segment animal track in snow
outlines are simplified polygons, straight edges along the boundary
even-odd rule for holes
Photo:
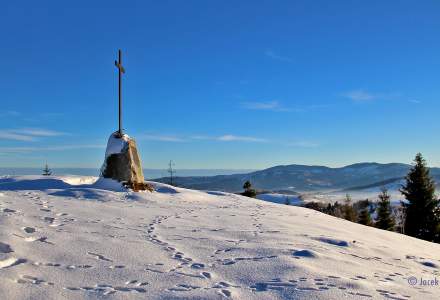
[[[9,244],[8,244],[1,242],[0,243],[0,253],[8,253],[13,252],[13,251]]]
[[[298,287],[296,283],[288,282],[283,282],[280,280],[270,280],[272,281],[262,282],[258,282],[251,286],[249,287],[253,290],[260,292],[271,290],[282,290],[285,288],[294,288]]]
[[[43,220],[48,223],[51,224],[55,221],[55,218],[53,217],[43,217]]]
[[[22,284],[34,284],[38,285],[43,284],[52,286],[55,284],[51,282],[47,282],[44,280],[33,276],[27,275],[21,275],[20,278],[15,280],[17,283]]]
[[[24,227],[21,229],[25,232],[31,234],[29,233],[34,233],[36,231],[35,228],[31,227]]]
[[[177,284],[175,287],[171,288],[170,288],[167,290],[174,291],[190,291],[195,289],[199,289],[202,287],[198,286],[195,286],[187,284]]]
[[[200,263],[193,263],[191,266],[191,268],[196,269],[201,269],[205,268],[205,265]]]
[[[107,268],[112,269],[122,269],[126,267],[123,265],[112,265]]]
[[[224,265],[231,265],[236,263],[239,261],[261,261],[261,260],[277,258],[279,256],[273,255],[269,256],[265,256],[253,257],[245,257],[229,258],[216,260],[220,263]]]
[[[229,283],[222,281],[223,282],[219,282],[212,286],[214,288],[220,288],[235,287],[239,287],[234,285],[233,285]]]
[[[300,257],[315,258],[319,256],[314,252],[310,250],[297,250],[292,253],[292,255],[295,257]]]
[[[147,271],[148,271],[156,273],[162,273],[160,274],[165,273],[164,271],[153,269],[148,267],[144,269]]]
[[[232,293],[228,290],[227,289],[223,289],[219,291],[220,294],[226,297],[231,297]]]
[[[33,236],[29,237],[26,237],[23,239],[27,242],[38,242],[36,241],[50,244],[54,244],[52,243],[47,241],[47,237],[44,236],[40,237]]]
[[[27,262],[27,260],[22,258],[17,258],[11,257],[4,260],[0,260],[0,269],[6,268],[14,266]]]
[[[108,295],[113,294],[117,292],[129,292],[146,293],[146,290],[143,288],[135,286],[136,287],[118,286],[114,286],[107,284],[97,284],[93,287],[84,286],[82,287],[64,287],[65,290],[74,291],[85,291],[91,293],[95,293],[104,295]]]
[[[84,269],[93,268],[93,266],[89,265],[69,265],[65,267],[67,268],[65,269]]]
[[[314,239],[331,245],[342,247],[348,247],[349,245],[350,244],[346,241],[332,238],[324,237],[319,237]]]
[[[112,262],[112,260],[108,258],[107,258],[104,256],[103,255],[91,252],[87,252],[87,254],[88,254],[95,257],[96,259],[101,260]]]

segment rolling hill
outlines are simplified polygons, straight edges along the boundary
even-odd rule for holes
[[[322,166],[292,165],[285,165],[277,166],[266,169],[245,174],[222,175],[214,176],[178,177],[174,178],[174,182],[177,186],[201,190],[220,190],[230,192],[235,192],[242,191],[243,184],[246,180],[250,180],[255,188],[262,190],[277,191],[305,192],[320,191],[340,191],[345,190],[378,187],[382,185],[397,182],[403,179],[411,166],[407,164],[395,163],[382,164],[378,163],[360,163],[338,168],[333,168]],[[440,182],[440,168],[431,168],[431,175]],[[163,177],[154,180],[160,182],[165,183],[169,183],[169,178]]]

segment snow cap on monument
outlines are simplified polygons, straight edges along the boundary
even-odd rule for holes
[[[132,185],[140,185],[144,183],[144,178],[140,158],[137,149],[135,140],[124,134],[120,137],[118,132],[111,134],[108,140],[104,163],[101,172],[102,177],[109,178]]]

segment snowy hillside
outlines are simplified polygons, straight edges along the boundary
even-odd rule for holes
[[[262,200],[269,202],[281,204],[285,204],[287,203],[290,205],[301,205],[304,203],[303,202],[298,196],[294,195],[288,195],[276,193],[264,193],[262,194],[258,194],[256,197],[257,199]]]
[[[128,193],[122,190],[113,181],[101,180],[95,183],[92,177],[0,177],[0,299],[263,299],[440,299],[440,287],[410,285],[407,280],[412,276],[429,280],[439,276],[440,256],[440,245],[352,223],[300,207],[281,205],[220,192],[201,192],[156,184],[156,193]]]

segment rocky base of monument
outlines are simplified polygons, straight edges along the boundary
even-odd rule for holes
[[[124,134],[120,135],[119,132],[114,132],[109,138],[106,151],[104,164],[101,169],[101,176],[105,178],[110,178],[118,181],[125,186],[134,190],[134,191],[147,190],[152,190],[152,187],[147,183],[145,183],[142,167],[135,140]]]
[[[145,182],[143,183],[125,182],[121,182],[124,187],[127,188],[128,188],[136,192],[141,191],[148,191],[152,192],[154,191],[154,187],[150,184]]]

